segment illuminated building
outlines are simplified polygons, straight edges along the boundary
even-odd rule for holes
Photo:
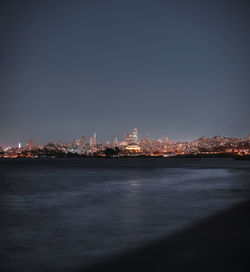
[[[27,146],[28,149],[31,149],[35,147],[35,144],[33,140],[29,140],[31,141],[28,141]]]
[[[113,143],[113,144],[115,147],[119,145],[119,143],[117,137],[116,137]]]
[[[119,146],[123,147],[127,146],[127,142],[125,141],[121,141],[120,143],[119,141]]]
[[[96,146],[97,143],[96,138],[96,134],[94,131],[94,137],[90,137],[90,146]]]
[[[166,144],[168,143],[168,137],[164,137],[163,139],[163,143]]]
[[[80,146],[80,141],[78,139],[74,139],[72,143],[72,146],[76,148]]]
[[[60,139],[57,144],[58,146],[62,146],[63,144],[63,143]]]
[[[108,139],[105,143],[106,148],[107,147],[110,147],[111,145],[109,140]]]
[[[19,141],[18,146],[19,150],[21,147],[21,143]]]
[[[137,128],[134,128],[131,134],[130,132],[126,134],[125,139],[128,145],[133,144],[137,144],[138,142],[138,133]]]
[[[126,146],[126,150],[132,152],[137,152],[135,153],[140,152],[140,148],[139,145],[135,144],[130,144]]]
[[[80,143],[83,148],[86,144],[86,137],[84,136],[82,136],[80,142]]]
[[[126,133],[125,138],[126,143],[128,144],[132,144],[133,142],[133,138],[132,133]]]
[[[138,133],[137,128],[134,128],[132,133],[133,143],[137,143],[138,141]]]

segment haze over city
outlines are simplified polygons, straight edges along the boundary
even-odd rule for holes
[[[151,138],[159,139],[165,136],[177,140],[193,140],[203,135],[209,137],[220,135],[231,137],[246,137],[249,132],[250,115],[249,72],[250,55],[249,14],[249,1],[190,1],[1,1],[0,13],[2,41],[0,45],[1,59],[0,63],[1,77],[0,86],[1,94],[0,120],[1,124],[0,145],[13,144],[34,139],[38,143],[56,142],[60,140],[67,141],[82,135],[89,137],[96,131],[101,142],[116,136],[121,140],[125,132],[136,126],[144,138],[148,132]]]

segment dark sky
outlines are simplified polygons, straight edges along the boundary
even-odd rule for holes
[[[180,140],[197,138],[203,135],[208,136],[220,135],[246,137],[250,130],[250,94],[249,90],[250,76],[250,3],[242,0],[228,1],[176,1],[127,1],[94,1],[35,1],[1,1],[0,8],[0,85],[1,95],[0,121],[1,127],[0,144],[15,144],[18,140],[23,143],[32,138],[37,143],[44,143],[48,141],[70,141],[83,135],[89,136],[96,130],[98,140],[112,139],[116,136],[121,140],[126,132],[137,126],[140,136],[145,136],[147,131],[152,138],[167,137]]]

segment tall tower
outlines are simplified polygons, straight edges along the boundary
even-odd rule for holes
[[[86,136],[82,136],[80,142],[80,143],[83,148],[86,144]]]
[[[164,137],[163,139],[163,143],[166,144],[167,144],[169,140],[168,141],[168,137]]]
[[[90,146],[96,146],[97,143],[96,138],[96,134],[94,131],[94,137],[90,137]]]
[[[94,132],[94,145],[98,144],[97,143],[96,136],[96,132]]]
[[[137,128],[134,128],[132,134],[133,139],[133,143],[137,143],[138,141],[138,133]]]
[[[117,138],[118,137],[116,137],[113,142],[113,144],[116,148],[119,144],[119,142]]]
[[[127,134],[126,132],[125,139],[126,143],[128,144],[132,144],[133,142],[133,137],[132,133],[128,132]]]

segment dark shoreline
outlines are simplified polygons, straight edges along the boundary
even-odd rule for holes
[[[65,156],[58,156],[36,157],[22,157],[10,158],[12,157],[6,158],[0,157],[0,160],[20,160],[18,159],[26,160],[47,159],[104,159],[102,160],[111,159],[115,160],[124,159],[133,159],[137,158],[146,159],[162,159],[166,160],[183,159],[194,159],[221,158],[221,159],[230,158],[234,160],[250,160],[250,155],[235,155],[223,153],[219,154],[192,154],[178,155],[166,157],[162,156],[139,155],[110,157],[96,156],[89,156],[76,154],[68,156],[65,153]]]
[[[93,272],[142,271],[204,271],[250,271],[250,261],[249,257],[250,247],[250,200],[236,205],[230,209],[210,217],[197,224],[170,237],[157,242],[154,242],[147,246],[133,250],[122,255],[119,255],[109,260],[92,267],[85,271]]]
[[[109,168],[116,169],[131,168],[150,169],[166,167],[171,167],[176,168],[180,167],[189,168],[216,168],[239,169],[243,169],[249,171],[250,167],[249,161],[243,160],[235,160],[232,158],[203,158],[177,157],[173,158],[153,157],[141,158],[143,157],[130,157],[108,158],[103,158],[97,157],[99,158],[36,158],[32,159],[18,158],[15,159],[7,158],[0,159],[0,165],[8,167],[20,167],[25,169],[36,168],[50,167],[63,168],[61,167],[70,168]]]

